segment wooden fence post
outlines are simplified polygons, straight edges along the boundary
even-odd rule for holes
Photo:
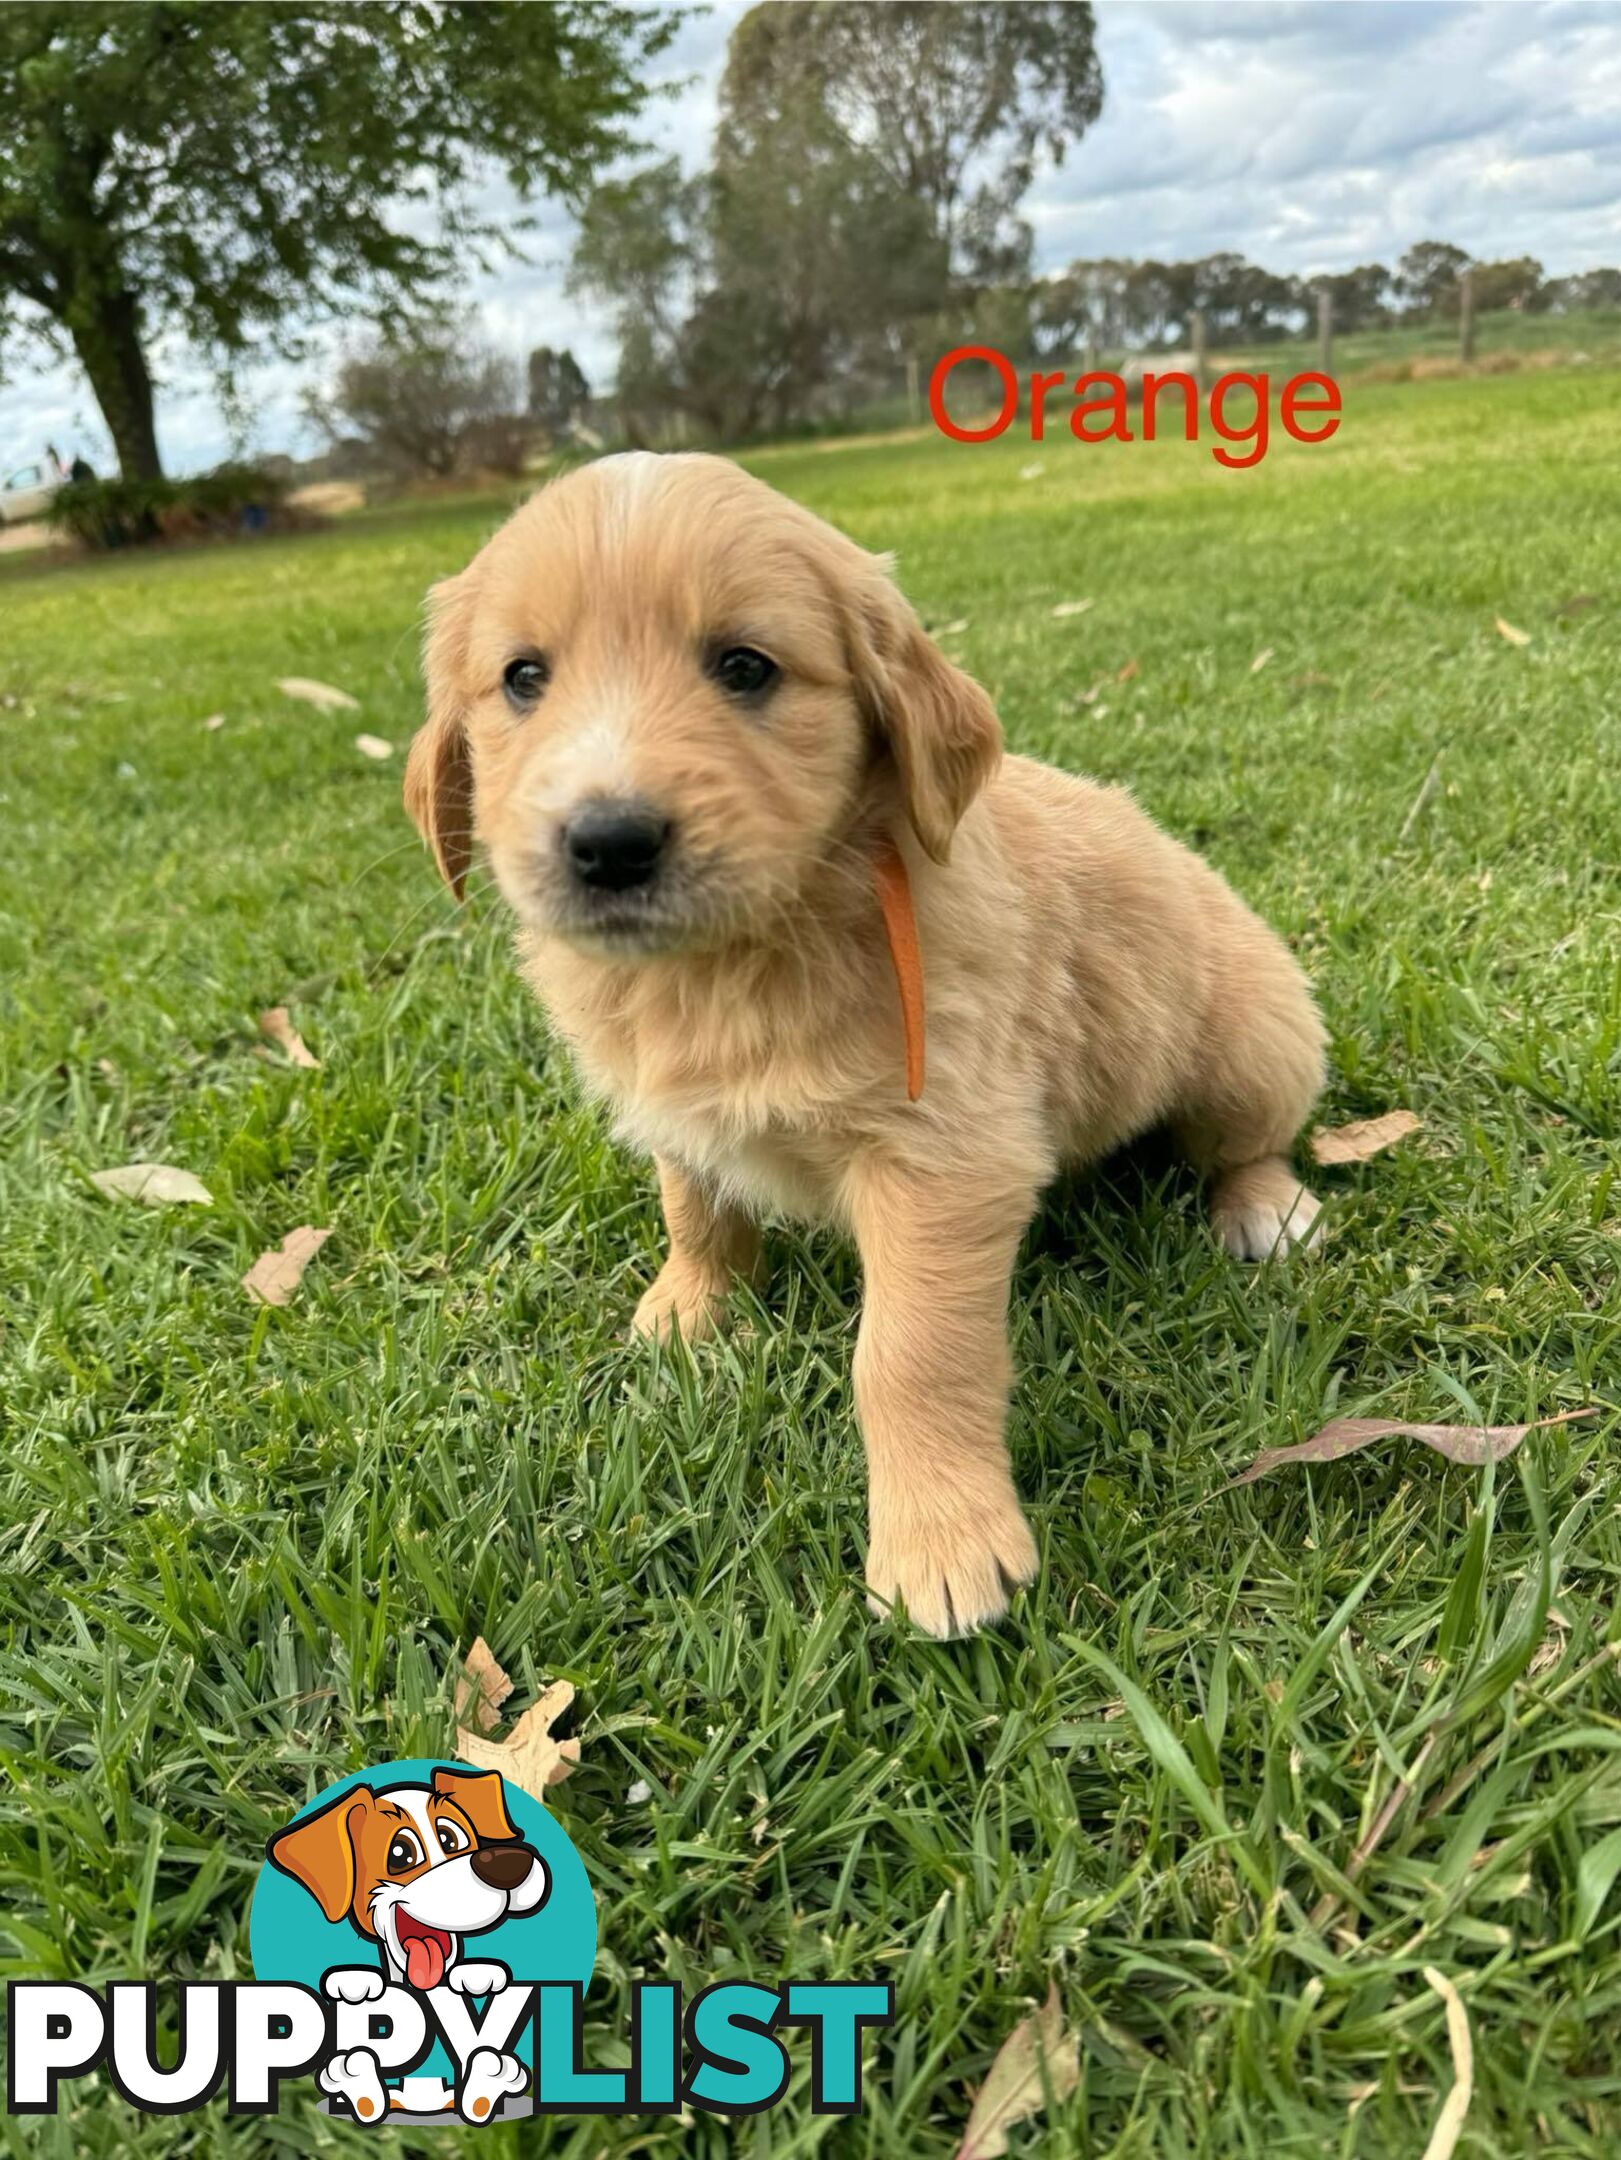
[[[1327,376],[1332,376],[1333,342],[1333,300],[1329,287],[1325,284],[1318,288],[1318,334],[1320,371]]]
[[[906,365],[907,398],[910,424],[915,427],[922,424],[922,408],[920,394],[919,363],[915,353],[907,358]]]
[[[1461,273],[1459,283],[1460,314],[1459,319],[1459,360],[1466,364],[1472,361],[1474,354],[1474,298],[1471,266],[1466,266]]]

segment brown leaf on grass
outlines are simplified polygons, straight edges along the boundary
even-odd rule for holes
[[[1331,687],[1335,678],[1318,670],[1307,670],[1291,678],[1291,688],[1302,689]]]
[[[1001,2046],[976,2097],[956,2160],[994,2160],[1008,2152],[1008,2129],[1040,2112],[1049,2102],[1063,2102],[1079,2083],[1079,2047],[1075,2036],[1067,2031],[1055,1983],[1041,2009],[1020,2020]]]
[[[221,713],[215,713],[203,719],[202,726],[207,731],[218,731],[225,726],[225,715]]]
[[[186,1204],[210,1205],[213,1197],[206,1186],[190,1172],[169,1165],[154,1163],[134,1163],[91,1173],[91,1181],[108,1197],[137,1200],[149,1205]]]
[[[1598,605],[1598,596],[1586,593],[1580,593],[1571,596],[1561,602],[1555,612],[1558,617],[1567,618],[1594,606]]]
[[[1091,609],[1095,603],[1090,597],[1057,603],[1050,611],[1053,619],[1065,619],[1081,615]]]
[[[1141,673],[1140,662],[1134,657],[1126,662],[1116,673],[1115,678],[1116,682],[1123,684],[1139,677]]]
[[[345,691],[318,680],[297,676],[277,679],[277,686],[287,697],[310,703],[324,710],[359,710],[359,701]]]
[[[1489,1460],[1500,1461],[1514,1451],[1529,1433],[1597,1415],[1597,1406],[1588,1406],[1522,1425],[1484,1426],[1351,1417],[1334,1419],[1301,1443],[1261,1451],[1244,1471],[1228,1482],[1227,1491],[1251,1484],[1279,1466],[1296,1463],[1327,1463],[1364,1449],[1380,1439],[1395,1437],[1414,1438],[1454,1463],[1479,1466]]]
[[[1523,648],[1531,642],[1530,634],[1512,625],[1500,616],[1495,616],[1494,625],[1499,636],[1512,645]]]
[[[1249,672],[1253,675],[1262,671],[1274,655],[1274,649],[1269,647],[1260,650],[1252,661]]]
[[[354,746],[363,755],[375,761],[385,761],[393,756],[393,744],[387,740],[369,733],[362,733],[356,736]]]
[[[1321,1166],[1335,1166],[1361,1162],[1390,1147],[1420,1128],[1421,1120],[1408,1110],[1394,1110],[1369,1119],[1352,1121],[1340,1127],[1320,1130],[1311,1136],[1310,1147],[1313,1158]]]
[[[263,1253],[240,1280],[252,1299],[267,1304],[285,1307],[299,1285],[309,1262],[332,1233],[330,1228],[299,1226],[287,1234],[279,1248]]]
[[[547,1787],[563,1781],[581,1758],[578,1739],[557,1740],[549,1729],[574,1701],[574,1687],[566,1681],[553,1682],[513,1724],[504,1743],[487,1737],[495,1724],[494,1708],[510,1691],[510,1682],[483,1646],[488,1668],[474,1672],[474,1660],[482,1644],[481,1638],[463,1669],[471,1681],[466,1693],[458,1685],[457,1714],[459,1719],[470,1700],[473,1706],[473,1727],[457,1723],[456,1744],[461,1758],[479,1770],[493,1770],[542,1803]],[[501,1691],[493,1697],[489,1691],[492,1685]]]
[[[278,1006],[259,1013],[257,1024],[262,1034],[283,1051],[289,1062],[304,1069],[319,1070],[321,1061],[313,1055],[291,1022],[288,1007]]]
[[[499,1709],[513,1691],[513,1682],[497,1661],[484,1638],[479,1635],[466,1658],[454,1692],[454,1714],[459,1721],[467,1717],[471,1705],[471,1723],[482,1733],[492,1733],[500,1723]]]

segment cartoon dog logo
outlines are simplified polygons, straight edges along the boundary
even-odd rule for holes
[[[508,1815],[501,1774],[434,1767],[428,1783],[352,1787],[271,1839],[267,1858],[312,1894],[329,1923],[346,1919],[380,1954],[379,1965],[331,1970],[322,1982],[326,1993],[347,2004],[377,2000],[391,1983],[426,1995],[443,1986],[462,1996],[482,1997],[505,1990],[512,1976],[500,1962],[463,1958],[463,1943],[513,1917],[539,1912],[551,1890],[551,1877],[542,1856],[523,1841]],[[332,2063],[320,2081],[329,2092],[343,2095],[361,2119],[376,2122],[388,2109],[375,2059],[365,2049]],[[481,2049],[478,2118],[486,2117],[500,2092],[517,2090],[527,2079],[521,2062]]]

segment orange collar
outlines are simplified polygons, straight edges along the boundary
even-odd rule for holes
[[[908,871],[897,844],[886,836],[880,845],[873,867],[873,882],[882,915],[901,1008],[905,1053],[907,1100],[915,1102],[923,1091],[925,1062],[925,1012],[922,962]]]

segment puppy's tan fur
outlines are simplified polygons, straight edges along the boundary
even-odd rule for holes
[[[1212,1177],[1214,1222],[1229,1250],[1251,1259],[1306,1238],[1318,1209],[1286,1159],[1321,1083],[1323,1032],[1303,977],[1285,948],[1213,871],[1153,825],[1125,794],[1003,752],[988,697],[932,645],[881,561],[725,460],[641,454],[604,460],[542,490],[433,600],[426,659],[430,718],[411,749],[406,799],[457,889],[479,840],[517,917],[528,976],[625,1138],[657,1159],[670,1256],[634,1316],[639,1331],[708,1332],[735,1276],[756,1266],[758,1217],[774,1212],[840,1225],[857,1239],[866,1285],[853,1382],[870,1477],[869,1590],[937,1634],[989,1621],[1037,1565],[1005,1451],[1007,1291],[1019,1239],[1047,1180],[1163,1123]],[[672,821],[667,864],[639,912],[604,922],[570,885],[559,834],[583,803],[627,797]],[[914,895],[927,996],[927,1086],[908,1103],[897,992],[871,876],[883,835],[901,845]],[[730,697],[710,673],[715,652],[736,644],[763,650],[782,672],[757,704]],[[501,689],[508,661],[533,652],[552,668],[543,700],[516,717]]]

